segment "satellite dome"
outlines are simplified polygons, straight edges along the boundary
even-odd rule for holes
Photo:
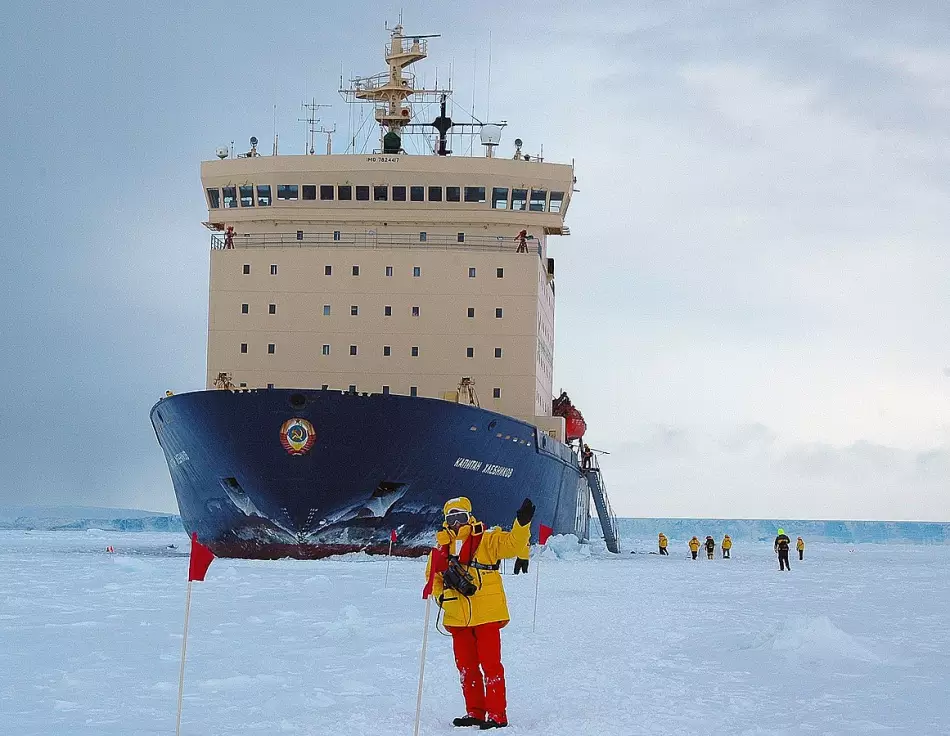
[[[216,154],[219,159],[226,159],[229,155],[229,148],[226,146],[219,146],[216,150]]]
[[[502,132],[500,126],[493,124],[487,124],[482,127],[480,133],[481,144],[487,146],[494,146],[499,144]]]

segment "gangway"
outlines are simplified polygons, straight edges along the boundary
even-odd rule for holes
[[[581,470],[587,480],[604,535],[604,539],[608,550],[613,553],[620,553],[619,531],[616,518],[609,501],[596,455],[591,457],[591,467]]]

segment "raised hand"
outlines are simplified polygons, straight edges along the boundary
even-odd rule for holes
[[[535,506],[529,498],[525,498],[522,504],[516,514],[516,518],[519,524],[526,526],[530,523],[534,515],[536,508]]]

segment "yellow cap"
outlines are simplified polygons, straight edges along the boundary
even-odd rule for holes
[[[471,514],[472,510],[472,505],[469,499],[465,497],[457,497],[448,500],[443,507],[443,513],[448,514],[450,510],[456,509],[457,510],[461,510]]]

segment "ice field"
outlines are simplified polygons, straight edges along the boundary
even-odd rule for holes
[[[732,560],[687,561],[685,543],[674,540],[670,558],[645,553],[648,544],[625,541],[626,553],[616,558],[556,537],[542,557],[537,629],[531,627],[537,555],[527,576],[504,577],[513,619],[502,635],[512,736],[600,734],[938,734],[950,727],[950,546],[810,544],[803,563],[792,552],[792,572],[780,574],[769,544],[737,543]],[[182,734],[271,734],[412,735],[424,611],[422,561],[394,559],[386,588],[382,587],[387,560],[357,555],[315,562],[214,560],[205,582],[194,584],[182,724]],[[4,531],[0,541],[0,732],[12,734],[72,734],[116,736],[174,733],[188,558],[183,534]],[[464,710],[449,640],[432,629],[429,638],[421,734],[472,733],[449,725]]]

